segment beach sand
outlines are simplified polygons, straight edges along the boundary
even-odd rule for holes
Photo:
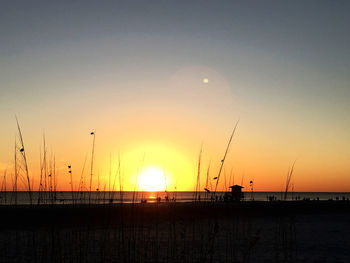
[[[346,201],[301,201],[297,202],[247,202],[235,204],[221,203],[181,203],[125,204],[106,206],[36,206],[0,207],[1,217],[0,247],[1,251],[0,262],[345,262],[350,262],[350,252],[348,248],[350,243],[350,203]]]

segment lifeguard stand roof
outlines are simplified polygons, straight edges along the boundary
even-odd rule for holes
[[[243,186],[237,185],[233,185],[233,186],[228,187],[230,188],[245,188]]]

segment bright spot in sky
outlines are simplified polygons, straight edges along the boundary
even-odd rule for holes
[[[141,173],[140,180],[140,190],[147,191],[165,191],[166,189],[166,176],[162,169],[155,167],[149,167],[144,169]]]
[[[209,84],[209,79],[208,78],[204,78],[203,81],[203,83],[207,84],[208,82]]]

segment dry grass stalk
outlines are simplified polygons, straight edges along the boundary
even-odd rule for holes
[[[295,163],[295,160],[292,166],[288,172],[287,175],[286,180],[286,184],[284,194],[284,200],[287,200],[287,196],[291,185],[291,180],[293,175]]]
[[[223,157],[221,161],[221,164],[217,178],[215,189],[214,195],[215,193],[216,195],[217,188],[219,183],[220,177],[224,164],[225,160],[229,150],[232,140],[238,125],[239,121],[237,121],[231,135],[227,145],[227,147]]]
[[[27,185],[30,202],[31,206],[32,204],[32,195],[31,182],[29,174],[29,171],[27,159],[24,144],[24,142],[21,130],[17,117],[16,118],[17,127],[18,129],[18,133],[20,141],[20,153],[22,157],[23,161],[24,169],[25,173],[25,177]]]
[[[194,197],[195,202],[198,198],[199,200],[199,192],[201,188],[200,185],[200,175],[201,163],[202,151],[203,145],[202,143],[200,150],[198,160],[198,166],[197,173],[196,184],[194,196]]]
[[[94,158],[95,142],[95,132],[92,132],[89,134],[93,136],[92,148],[91,161],[90,177],[89,194],[89,203],[91,202],[92,184],[93,172]]]

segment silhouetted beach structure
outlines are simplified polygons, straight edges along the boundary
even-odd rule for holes
[[[244,198],[244,193],[242,192],[242,188],[245,188],[239,185],[234,185],[229,187],[230,188],[231,188],[232,201],[237,202],[238,202],[242,199]]]

